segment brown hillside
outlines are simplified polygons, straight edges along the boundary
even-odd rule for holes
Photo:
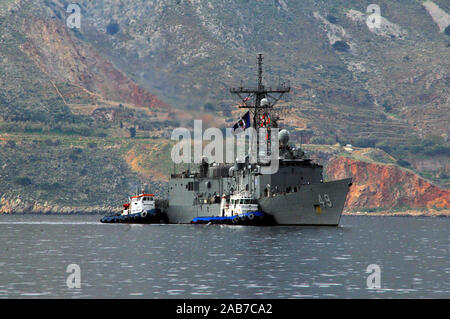
[[[346,204],[346,208],[351,210],[355,209],[370,208],[384,208],[388,209],[398,207],[421,208],[433,208],[446,209],[450,208],[450,191],[438,187],[434,185],[410,171],[402,169],[397,166],[393,165],[360,161],[344,157],[334,157],[329,162],[327,168],[327,176],[331,180],[349,177],[353,177],[353,185],[347,198]]]
[[[94,95],[102,100],[129,103],[136,106],[163,109],[169,109],[168,105],[135,83],[113,66],[110,62],[100,55],[89,45],[83,43],[71,34],[68,28],[58,20],[52,20],[30,17],[22,26],[24,32],[29,40],[21,48],[34,62],[42,71],[58,82],[67,82],[79,88],[78,94],[83,93]]]

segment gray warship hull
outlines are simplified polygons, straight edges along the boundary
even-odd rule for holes
[[[301,225],[338,226],[349,189],[351,185],[351,179],[343,179],[335,181],[312,183],[299,186],[294,192],[265,193],[262,186],[254,191],[259,194],[258,205],[273,221],[273,225]],[[191,178],[173,178],[169,184],[169,190],[170,203],[166,210],[167,219],[169,223],[191,223],[194,218],[209,216],[223,216],[220,202],[215,201],[211,194],[229,193],[236,185],[233,179],[228,177],[216,178]],[[295,174],[285,179],[288,184],[290,179],[296,180]],[[264,176],[254,177],[262,182],[258,184],[263,184]],[[190,186],[196,191],[189,191]]]
[[[264,197],[259,200],[259,204],[262,210],[272,216],[276,224],[281,225],[308,225],[331,226],[338,226],[345,202],[346,197],[351,183],[351,178],[313,185],[308,185],[300,189],[300,191],[295,193],[289,193],[272,197]],[[323,198],[327,194],[328,201]],[[319,202],[321,197],[323,202]]]

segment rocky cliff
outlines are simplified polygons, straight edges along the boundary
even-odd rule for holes
[[[135,106],[162,110],[170,108],[167,104],[132,81],[109,61],[98,53],[94,48],[78,39],[58,20],[43,19],[35,16],[31,16],[23,22],[22,28],[28,40],[21,47],[40,70],[48,75],[57,83],[67,83],[75,87],[80,95],[87,94],[103,101],[129,103]],[[41,26],[37,31],[36,25]]]
[[[360,161],[351,158],[338,156],[331,159],[328,163],[326,171],[329,180],[351,177],[353,178],[353,183],[346,201],[346,209],[353,210],[375,209],[379,210],[404,209],[450,209],[450,190],[445,190],[440,188],[409,170],[401,168],[395,165],[372,162]]]
[[[289,102],[285,104],[289,111],[285,124],[291,128],[291,133],[298,136],[306,128],[312,132],[313,143],[318,143],[317,138],[326,138],[323,144],[339,143],[382,148],[395,157],[404,159],[415,165],[417,159],[429,160],[434,156],[444,156],[448,162],[450,152],[448,127],[450,39],[449,1],[380,0],[381,28],[369,28],[366,22],[368,2],[353,0],[319,1],[229,0],[203,1],[178,0],[126,1],[101,1],[79,0],[83,16],[80,32],[84,42],[89,44],[120,66],[121,70],[150,91],[164,98],[173,105],[198,111],[206,102],[215,105],[215,119],[226,117],[221,111],[236,103],[228,92],[229,86],[238,86],[242,79],[245,85],[255,85],[255,53],[264,52],[265,73],[264,78],[267,85],[276,85],[280,78],[290,82],[292,87]],[[413,168],[440,185],[450,185],[449,168],[433,166],[429,169],[419,165]],[[43,16],[64,20],[67,1],[48,0],[42,7]]]

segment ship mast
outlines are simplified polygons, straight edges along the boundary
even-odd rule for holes
[[[262,81],[263,77],[263,71],[262,66],[263,56],[260,52],[258,55],[258,82],[256,88],[250,88],[241,86],[237,88],[231,88],[230,92],[239,96],[242,102],[239,106],[239,108],[245,108],[250,110],[253,116],[253,126],[257,132],[261,128],[267,128],[268,132],[267,141],[267,151],[270,152],[270,128],[274,127],[274,128],[278,127],[278,120],[280,120],[279,116],[275,113],[274,107],[279,100],[283,97],[283,95],[290,92],[290,85],[285,83],[279,83],[277,87],[273,89],[270,87],[265,87]],[[259,159],[259,148],[258,133],[257,136],[257,155]]]

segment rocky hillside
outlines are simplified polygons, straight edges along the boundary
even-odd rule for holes
[[[69,95],[62,94],[61,98],[70,103],[74,96],[87,96],[92,98],[94,102],[115,103],[125,103],[140,107],[150,108],[162,114],[169,106],[132,81],[112,65],[112,63],[97,53],[95,49],[75,38],[59,20],[48,20],[37,17],[31,16],[22,23],[22,29],[27,40],[19,48],[32,60],[36,67],[51,78],[53,82],[60,85],[64,84],[71,86],[59,93],[64,93],[71,91]],[[38,33],[35,29],[36,24],[41,27]]]
[[[122,203],[127,200],[128,196],[146,184],[152,192],[161,197],[166,196],[166,184],[154,172],[159,159],[156,154],[150,159],[154,171],[148,170],[136,170],[136,163],[130,154],[135,150],[161,148],[161,142],[154,139],[138,136],[134,139],[115,137],[84,136],[72,134],[62,134],[58,132],[15,132],[0,134],[0,212],[76,212],[105,211],[120,208]],[[145,160],[140,165],[146,167],[151,166]]]
[[[159,119],[167,119],[171,109],[169,105],[133,81],[88,43],[79,38],[79,34],[67,28],[64,20],[48,18],[44,10],[31,1],[2,1],[0,21],[0,81],[2,88],[0,95],[0,116],[6,121],[28,121],[45,123],[56,122],[72,122],[83,121],[87,119],[76,115],[91,115],[94,109],[116,107],[120,105],[140,109],[150,117],[155,115]]]
[[[172,169],[168,156],[170,133],[174,127],[192,125],[192,119],[203,119],[207,126],[227,127],[239,115],[228,89],[241,83],[254,85],[256,78],[256,54],[261,51],[265,56],[265,82],[277,84],[280,78],[291,82],[292,90],[289,99],[281,103],[288,113],[283,124],[291,131],[293,142],[314,144],[311,149],[323,149],[316,154],[324,164],[331,159],[329,177],[351,174],[370,175],[371,184],[358,180],[358,196],[352,193],[348,203],[348,209],[374,208],[385,203],[389,207],[446,207],[448,192],[441,189],[450,187],[449,105],[450,5],[447,1],[380,0],[381,28],[368,28],[366,9],[372,1],[219,0],[215,1],[173,0],[132,1],[122,0],[97,1],[81,0],[81,29],[69,29],[66,25],[68,0],[1,0],[0,9],[0,211],[75,211],[87,206],[100,208],[118,205],[137,183],[154,183],[157,192],[163,193],[167,174]],[[355,154],[349,159],[341,156],[342,150],[326,145],[337,143],[371,148],[371,159]],[[403,183],[405,188],[390,196],[384,184],[394,186]],[[347,160],[358,161],[356,165],[344,164]],[[380,194],[370,195],[380,186]]]
[[[229,107],[237,102],[228,93],[228,87],[239,85],[242,78],[245,84],[254,84],[256,79],[255,57],[257,52],[264,52],[266,69],[265,82],[277,84],[280,77],[291,82],[293,89],[290,99],[284,105],[290,111],[286,124],[299,139],[305,130],[314,134],[314,143],[349,143],[363,147],[378,147],[410,163],[415,170],[439,184],[449,186],[449,168],[440,164],[424,167],[417,159],[426,161],[436,156],[449,158],[449,116],[450,6],[446,0],[427,1],[385,0],[377,2],[381,9],[381,28],[369,28],[366,23],[368,16],[365,9],[374,1],[338,0],[334,1],[250,0],[219,0],[212,2],[184,0],[157,1],[97,1],[83,0],[78,2],[82,9],[82,27],[77,31],[78,37],[108,58],[133,80],[174,106],[191,112],[200,110],[208,103],[214,106],[208,111],[217,118],[230,117]],[[70,2],[48,0],[39,5],[39,17],[63,21],[67,15],[64,10]]]
[[[310,145],[303,146],[308,156],[324,166],[324,175],[326,180],[333,180],[351,177],[354,181],[347,198],[345,210],[349,212],[389,212],[408,211],[410,215],[424,210],[429,212],[434,210],[436,214],[450,215],[450,190],[436,185],[407,168],[401,167],[396,159],[381,149],[369,148],[343,147],[339,145]]]
[[[450,191],[438,187],[418,176],[412,172],[391,164],[372,163],[341,156],[331,159],[328,163],[326,172],[329,179],[337,179],[349,177],[353,177],[353,183],[346,201],[346,209],[351,210],[383,210],[385,211],[403,209],[401,210],[429,208],[430,209],[450,209]]]

